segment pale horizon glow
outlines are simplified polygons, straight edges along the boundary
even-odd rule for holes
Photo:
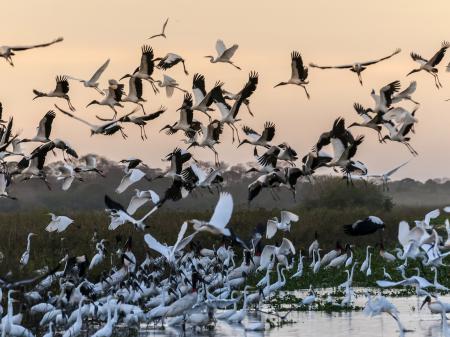
[[[54,88],[56,75],[65,74],[87,79],[109,57],[111,62],[101,79],[101,88],[106,88],[108,78],[118,79],[138,67],[142,45],[150,44],[158,57],[172,51],[185,58],[189,76],[184,74],[180,64],[166,72],[175,78],[182,88],[190,89],[193,73],[198,72],[205,75],[208,89],[218,80],[225,82],[225,88],[234,92],[240,90],[245,83],[251,70],[258,71],[260,79],[258,89],[251,98],[253,119],[243,106],[239,113],[243,121],[237,126],[247,125],[260,131],[265,121],[275,122],[277,129],[274,145],[285,141],[297,150],[300,158],[310,150],[322,132],[329,130],[335,118],[342,115],[349,124],[360,119],[352,108],[354,101],[367,106],[372,105],[370,91],[398,79],[404,88],[414,79],[418,84],[414,99],[421,103],[417,116],[419,120],[411,144],[420,154],[395,175],[394,180],[408,177],[421,180],[432,178],[449,177],[450,156],[446,147],[449,143],[450,107],[450,74],[444,70],[450,59],[450,51],[438,67],[443,89],[437,91],[432,76],[423,72],[406,77],[407,73],[418,65],[408,55],[413,50],[428,59],[439,49],[442,40],[450,40],[450,30],[447,23],[450,6],[447,1],[437,1],[431,6],[409,1],[380,1],[369,6],[359,1],[332,2],[323,0],[311,2],[230,1],[226,3],[202,0],[198,1],[174,0],[170,2],[128,1],[57,2],[45,0],[38,2],[10,2],[3,10],[0,26],[2,33],[0,45],[22,45],[46,42],[63,35],[64,42],[45,48],[20,52],[14,57],[15,68],[0,58],[0,68],[2,73],[0,99],[4,107],[4,118],[14,115],[14,130],[22,130],[21,137],[33,137],[39,119],[56,103],[65,109],[67,105],[63,100],[44,98],[33,101],[32,88],[46,91]],[[161,104],[169,108],[162,117],[149,123],[146,128],[149,140],[142,142],[137,126],[126,125],[127,141],[119,136],[91,136],[87,126],[58,113],[53,125],[52,137],[66,140],[81,154],[96,153],[114,160],[137,156],[153,167],[161,167],[161,158],[176,146],[183,146],[181,134],[170,136],[158,132],[161,127],[178,119],[176,110],[182,102],[182,93],[178,91],[168,100],[163,92],[155,96],[149,84],[144,84],[145,107],[147,112],[155,111]],[[402,48],[401,53],[386,61],[370,67],[362,74],[364,86],[359,85],[356,75],[348,70],[323,70],[310,68],[309,73],[311,101],[307,100],[302,88],[290,86],[272,88],[277,83],[290,77],[290,52],[295,49],[301,53],[306,64],[335,65],[375,59],[392,53],[396,48]],[[361,128],[353,128],[353,134],[365,134],[366,138],[355,158],[365,163],[371,174],[382,173],[412,158],[406,147],[398,143],[379,144],[375,132]],[[106,107],[84,107],[92,100],[101,97],[92,89],[85,89],[81,83],[71,81],[70,96],[79,116],[97,124],[95,114],[110,118],[112,111]],[[231,144],[231,131],[226,125],[218,149],[221,160],[231,164],[253,161],[252,147]],[[221,37],[227,45],[240,44],[233,59],[242,71],[225,64],[211,64],[202,56],[215,54],[215,41]],[[166,17],[170,19],[166,32],[168,39],[145,40],[148,36],[159,33]],[[214,162],[213,153],[206,149],[193,149],[197,159]],[[126,103],[120,114],[131,111],[133,104]],[[161,78],[163,72],[156,69],[154,78]],[[400,105],[412,109],[414,104],[407,102]],[[195,112],[196,118],[205,121],[201,113]]]

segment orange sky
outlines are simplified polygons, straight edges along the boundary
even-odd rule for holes
[[[44,49],[21,52],[15,58],[14,69],[1,59],[0,101],[4,104],[6,115],[14,114],[16,128],[21,129],[23,137],[32,136],[39,120],[53,105],[54,99],[33,100],[32,89],[52,89],[55,75],[66,74],[86,78],[109,57],[111,62],[102,79],[102,87],[106,87],[107,78],[118,78],[135,69],[139,62],[141,44],[150,43],[159,57],[172,51],[185,57],[190,76],[185,76],[180,66],[167,72],[185,88],[190,88],[192,75],[196,72],[205,74],[208,88],[217,80],[225,81],[227,90],[238,91],[246,81],[250,70],[259,71],[260,83],[257,91],[251,98],[255,118],[251,118],[244,107],[241,112],[244,123],[259,130],[265,121],[274,121],[277,127],[276,144],[286,140],[302,155],[310,149],[321,132],[329,130],[335,117],[343,116],[350,122],[359,120],[351,105],[356,101],[366,105],[372,104],[370,91],[398,78],[405,87],[413,78],[419,83],[415,98],[422,104],[418,114],[419,123],[411,143],[420,155],[397,174],[397,178],[408,176],[419,179],[449,176],[450,156],[446,147],[450,138],[448,131],[450,103],[443,100],[450,98],[450,75],[443,70],[450,59],[447,55],[440,66],[440,78],[445,88],[438,91],[431,76],[422,72],[406,79],[405,74],[417,65],[409,58],[410,51],[415,51],[428,58],[439,48],[442,40],[450,38],[448,23],[449,1],[434,1],[432,6],[425,6],[424,2],[396,1],[363,2],[359,1],[291,1],[287,2],[261,1],[187,1],[171,0],[169,5],[164,1],[91,1],[63,2],[59,1],[11,2],[3,6],[0,27],[2,34],[0,44],[10,45],[43,42],[62,35],[65,39],[63,43]],[[155,96],[147,84],[143,93],[147,99],[146,110],[151,111],[162,105],[169,107],[165,115],[147,126],[148,141],[141,142],[138,128],[127,127],[128,141],[119,137],[89,136],[89,130],[77,122],[58,114],[55,120],[53,137],[66,139],[82,154],[90,152],[99,153],[115,160],[136,155],[154,166],[161,164],[161,156],[180,143],[181,135],[169,136],[157,133],[160,127],[178,118],[176,111],[183,99],[179,91],[169,100],[162,94]],[[383,63],[371,67],[363,73],[364,87],[360,87],[355,75],[348,71],[310,69],[310,102],[305,99],[303,89],[289,86],[273,89],[273,85],[290,76],[290,52],[298,49],[307,63],[338,64],[369,60],[391,53],[396,48],[402,48],[402,53]],[[379,173],[408,160],[411,156],[404,146],[397,143],[379,144],[375,133],[362,129],[355,129],[354,134],[366,133],[366,139],[355,158],[367,163],[370,173]],[[79,116],[95,122],[95,115],[111,116],[106,107],[84,107],[99,94],[73,81],[70,94]],[[244,71],[239,71],[228,65],[211,63],[202,56],[215,53],[215,40],[222,37],[226,44],[239,43],[234,60]],[[236,148],[231,143],[231,131],[226,127],[222,143],[217,147],[222,160],[233,163],[252,161],[251,147]],[[157,33],[166,17],[170,17],[166,39],[144,40],[150,35]],[[201,159],[213,161],[213,157],[209,150],[195,149],[194,153]],[[129,112],[132,106],[127,106],[122,112]],[[162,77],[161,72],[157,71],[156,78]]]

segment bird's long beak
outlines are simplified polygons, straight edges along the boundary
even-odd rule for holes
[[[406,76],[412,75],[411,74],[416,72],[418,70],[414,69],[413,70],[409,72]]]
[[[131,77],[131,76],[127,74],[125,75],[118,80],[120,81],[125,78],[130,77]]]
[[[428,298],[425,298],[420,307],[419,309],[420,311],[427,302],[428,300]]]
[[[283,84],[281,83],[279,83],[275,85],[274,88],[279,86]]]

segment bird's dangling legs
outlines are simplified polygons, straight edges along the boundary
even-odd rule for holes
[[[69,98],[66,98],[68,105],[68,106],[71,111],[75,111],[75,108],[72,104]]]
[[[360,72],[357,72],[358,79],[361,86],[363,85],[362,77]]]
[[[142,103],[137,103],[141,108],[144,114],[145,116],[146,114],[144,107]]]
[[[306,95],[309,100],[310,98],[310,96],[306,88],[306,86],[302,85],[301,85],[304,90]]]
[[[96,86],[93,87],[93,88],[102,95],[104,96],[106,94]]]
[[[153,79],[149,78],[151,79],[147,79],[148,83],[149,81],[155,94],[159,93],[159,89],[156,86]]]
[[[233,63],[233,62],[230,61],[229,63],[235,67],[236,69],[241,70],[241,68]]]
[[[230,128],[232,131],[232,143],[234,143],[235,139],[234,133],[234,129],[231,124],[227,123],[227,124]]]
[[[253,118],[254,116],[254,115],[251,110],[250,106],[250,102],[246,103],[244,103],[246,106],[249,113]]]
[[[185,62],[183,60],[182,63],[185,75],[189,75],[189,74],[185,66]]]
[[[235,130],[238,141],[238,143],[242,142],[240,140],[239,133],[237,128],[233,123],[232,126]]]

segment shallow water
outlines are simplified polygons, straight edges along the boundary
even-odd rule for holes
[[[189,328],[185,331],[185,336],[232,337],[301,337],[324,336],[343,337],[356,336],[360,337],[365,336],[373,337],[378,336],[400,336],[397,325],[393,318],[386,314],[370,318],[365,316],[361,311],[331,313],[311,311],[307,312],[291,312],[287,318],[296,322],[291,324],[286,324],[282,327],[270,329],[266,322],[266,330],[262,332],[250,331],[245,331],[244,326],[248,323],[262,318],[259,314],[250,313],[245,321],[239,325],[231,325],[222,321],[218,321],[213,331],[194,332]],[[431,315],[426,305],[419,313],[417,309],[419,304],[416,297],[404,298],[393,297],[388,299],[396,305],[400,313],[400,320],[406,328],[414,331],[408,332],[404,336],[444,336],[439,315]],[[180,329],[170,327],[165,330],[147,329],[141,329],[139,336],[173,337],[183,335]],[[356,305],[363,306],[366,301],[365,296],[360,296],[355,301]],[[439,299],[445,302],[450,302],[450,296],[444,296]]]

